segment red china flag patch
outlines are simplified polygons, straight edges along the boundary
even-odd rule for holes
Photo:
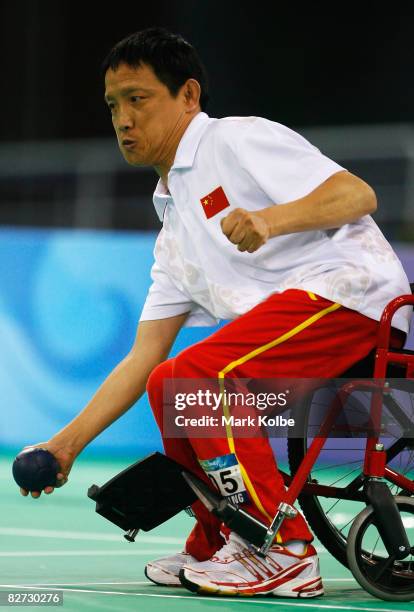
[[[222,187],[220,186],[209,194],[200,199],[204,212],[207,218],[208,219],[212,217],[217,214],[230,205]]]

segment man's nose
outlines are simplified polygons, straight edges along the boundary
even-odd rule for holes
[[[133,120],[131,114],[125,109],[121,110],[118,119],[118,128],[121,132],[125,132],[132,128],[133,126]]]

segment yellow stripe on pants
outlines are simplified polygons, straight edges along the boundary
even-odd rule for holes
[[[224,391],[224,379],[227,374],[237,367],[245,363],[251,359],[278,345],[283,343],[307,328],[320,319],[330,313],[339,309],[342,305],[335,303],[330,306],[313,315],[289,331],[268,343],[251,351],[244,356],[231,362],[218,373],[219,386],[223,403],[223,413],[226,418],[226,433],[230,451],[235,455],[239,465],[243,479],[250,495],[256,506],[263,515],[271,522],[273,518],[267,512],[261,502],[257,494],[245,468],[237,456],[232,430],[229,419],[230,415],[226,397]],[[277,542],[282,541],[278,532],[277,537]]]

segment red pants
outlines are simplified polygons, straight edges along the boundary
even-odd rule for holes
[[[167,378],[194,378],[217,379],[219,372],[225,370],[225,375],[240,378],[335,378],[369,353],[375,346],[378,323],[356,312],[304,291],[292,289],[271,296],[248,312],[217,331],[206,339],[184,350],[174,358],[164,362],[154,369],[149,378],[147,389],[150,403],[160,430],[163,435],[163,380]],[[242,468],[243,480],[251,500],[243,507],[262,521],[269,523],[275,512],[285,489],[269,441],[266,437],[229,439],[225,438],[163,438],[165,453],[192,471],[205,481],[210,482],[197,461],[234,453]],[[197,501],[193,506],[197,522],[186,543],[186,550],[200,561],[210,558],[224,543],[220,533],[220,522]],[[302,515],[298,514],[296,518],[284,520],[277,541],[286,542],[293,539],[311,541],[313,537]]]

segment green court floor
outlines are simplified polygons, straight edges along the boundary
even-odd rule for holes
[[[326,595],[320,599],[301,602],[289,599],[263,598],[236,598],[200,597],[180,588],[161,588],[146,581],[143,571],[147,560],[180,551],[186,535],[191,528],[193,520],[183,513],[152,532],[139,535],[135,544],[127,543],[122,536],[122,532],[94,512],[94,503],[86,497],[87,488],[94,483],[100,485],[126,466],[125,462],[79,460],[73,469],[69,484],[49,497],[44,495],[38,500],[21,497],[11,478],[11,458],[3,457],[0,461],[0,591],[30,588],[49,592],[53,589],[64,591],[64,611],[109,610],[113,611],[138,610],[149,612],[168,608],[169,612],[246,610],[336,610],[363,611],[379,610],[388,611],[407,610],[414,611],[414,602],[402,604],[381,601],[364,592],[354,580],[349,572],[338,563],[318,544]],[[27,610],[40,608],[26,605]]]

